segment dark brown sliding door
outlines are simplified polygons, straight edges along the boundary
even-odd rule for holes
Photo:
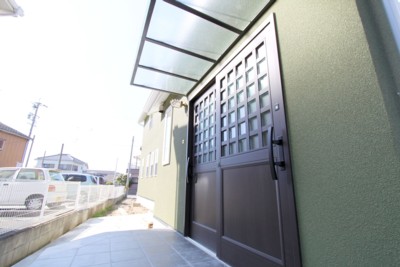
[[[193,172],[190,180],[192,197],[190,233],[192,238],[216,252],[220,258],[233,266],[297,266],[301,264],[300,257],[290,160],[277,46],[273,18],[268,24],[232,61],[227,64],[215,78],[215,84],[192,103],[194,109],[192,121],[192,131],[193,135],[192,156]]]

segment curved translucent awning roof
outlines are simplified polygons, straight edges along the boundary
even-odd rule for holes
[[[257,17],[265,11],[273,1],[268,0],[151,0],[132,77],[131,84],[136,86],[178,94],[187,95],[206,74],[222,57],[229,49],[247,30],[253,23]]]

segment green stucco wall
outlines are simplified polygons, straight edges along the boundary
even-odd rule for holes
[[[388,46],[380,46],[380,42],[388,39],[388,33],[374,27],[372,19],[363,13],[379,14],[375,0],[277,0],[246,36],[244,41],[274,12],[280,53],[282,81],[284,90],[298,221],[303,266],[399,266],[400,262],[400,99],[396,94],[398,87],[399,73],[392,55],[385,50]],[[218,72],[227,62],[223,60],[188,97],[193,98]],[[225,58],[235,55],[243,42],[239,42]],[[387,64],[385,57],[389,54],[391,63]]]
[[[173,108],[172,123],[172,129],[171,152],[170,164],[164,166],[160,163],[158,185],[157,183],[158,193],[155,199],[156,204],[155,207],[154,214],[166,222],[175,229],[183,233],[184,222],[185,200],[185,180],[186,146],[187,122],[188,118],[185,111],[185,108]],[[161,154],[162,149],[160,151]]]
[[[159,176],[151,177],[146,177],[145,173],[146,171],[146,158],[148,154],[156,149],[159,149],[158,154],[158,166],[162,165],[161,164],[162,156],[162,143],[163,139],[162,134],[158,133],[163,133],[162,114],[160,113],[152,113],[152,127],[150,128],[146,125],[144,126],[143,131],[143,138],[141,150],[141,166],[139,179],[138,184],[138,188],[137,195],[145,198],[149,200],[154,201],[157,195],[158,191],[157,187],[158,181]]]
[[[140,178],[138,186],[138,196],[154,201],[154,216],[161,220],[180,232],[184,232],[185,193],[185,176],[187,123],[188,118],[186,110],[183,106],[182,108],[172,108],[172,128],[170,164],[162,165],[164,124],[164,114],[160,113],[153,113],[153,121],[151,129],[145,127],[143,132],[142,155],[142,163],[145,163],[146,155],[158,148],[158,175],[153,177]],[[164,102],[169,103],[171,97]],[[167,103],[164,108],[169,108]]]
[[[268,13],[275,12],[281,62],[282,76],[287,106],[287,118],[289,131],[302,255],[304,266],[398,266],[400,259],[400,156],[394,145],[400,137],[393,135],[389,114],[382,95],[384,88],[380,87],[371,56],[371,52],[355,1],[344,0],[326,1],[319,0],[297,1],[277,0]]]

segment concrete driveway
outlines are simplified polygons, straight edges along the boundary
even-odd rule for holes
[[[110,216],[90,219],[35,253],[14,265],[16,267],[54,267],[74,267],[81,266],[114,267],[134,266],[143,267],[218,267],[227,266],[206,250],[201,249],[185,237],[152,218],[150,214],[135,214],[124,216]],[[149,223],[153,223],[153,228],[149,229]]]

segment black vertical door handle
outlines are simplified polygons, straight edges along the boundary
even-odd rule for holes
[[[186,161],[186,172],[185,170],[186,174],[186,183],[189,183],[190,169],[191,171],[190,166],[190,157],[188,157]]]
[[[273,140],[273,131],[274,127],[272,126],[271,125],[268,129],[267,142],[267,146],[269,149],[270,170],[272,179],[275,180],[279,179],[277,177],[275,166],[276,165],[280,167],[284,167],[285,166],[285,162],[283,161],[279,161],[275,162],[274,154],[274,150],[273,145],[283,146],[283,142],[282,137],[280,137],[276,140]]]

